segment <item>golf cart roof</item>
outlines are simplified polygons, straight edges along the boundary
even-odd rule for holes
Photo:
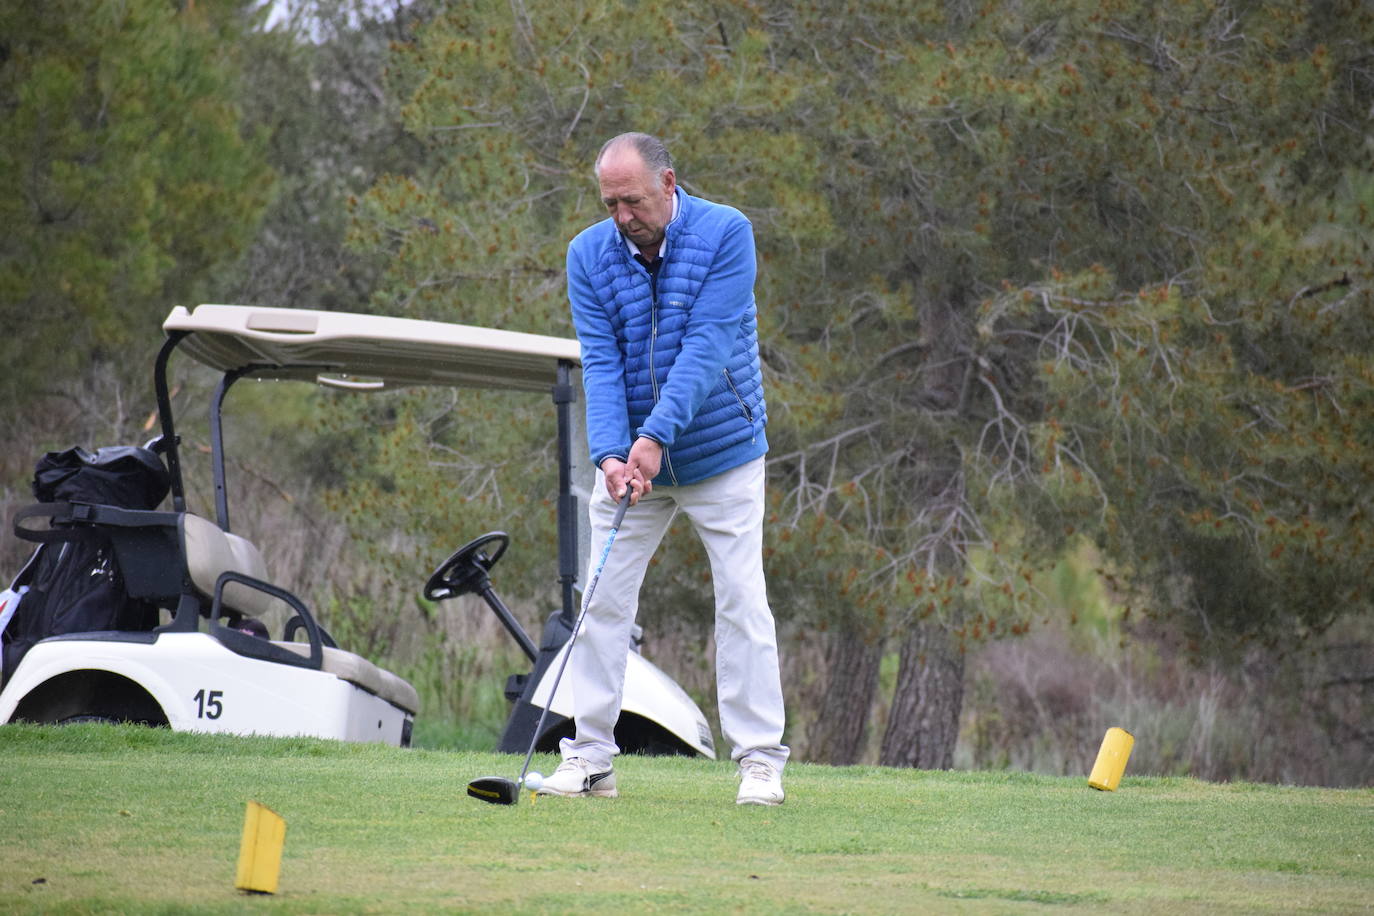
[[[559,362],[581,363],[577,340],[432,321],[326,311],[204,304],[191,310],[176,306],[163,323],[165,333],[188,332],[177,348],[210,367],[226,372],[242,370],[247,378],[316,381],[331,386],[361,390],[417,385],[431,385],[545,391],[556,383]]]
[[[590,544],[580,544],[575,475],[583,492],[589,489],[592,470],[585,457],[573,460],[573,439],[583,444],[578,456],[586,456],[585,437],[572,406],[580,397],[580,349],[577,340],[431,321],[338,312],[231,305],[202,304],[191,310],[176,306],[162,323],[166,339],[155,360],[153,376],[162,433],[150,446],[164,455],[170,476],[173,511],[187,511],[168,366],[172,352],[182,353],[223,374],[210,401],[210,450],[218,525],[230,532],[222,410],[225,394],[238,379],[297,380],[362,391],[387,387],[434,386],[516,390],[543,393],[552,398],[556,415],[559,492],[557,504],[559,575],[564,616],[570,625],[576,614],[575,585],[581,560],[590,554]]]

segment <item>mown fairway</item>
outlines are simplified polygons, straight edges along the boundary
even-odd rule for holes
[[[315,741],[199,737],[146,729],[85,725],[61,729],[0,726],[0,912],[286,911],[311,913],[433,911],[560,912],[1045,912],[1060,908],[1086,912],[1367,912],[1374,901],[1374,792],[1213,784],[1176,779],[1127,778],[1114,795],[1092,791],[1084,780],[1001,773],[943,773],[795,765],[788,770],[788,803],[777,809],[736,807],[729,764],[672,759],[626,758],[617,767],[623,796],[615,801],[544,799],[510,808],[485,805],[463,795],[465,780],[481,774],[516,775],[518,757],[342,745]],[[288,826],[280,893],[271,898],[241,895],[233,887],[244,805],[253,798],[283,814]]]

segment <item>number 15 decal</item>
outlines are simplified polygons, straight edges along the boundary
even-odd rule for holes
[[[222,697],[224,692],[220,690],[207,691],[202,689],[197,692],[193,698],[198,707],[197,716],[199,718],[215,720],[221,717],[223,710]]]

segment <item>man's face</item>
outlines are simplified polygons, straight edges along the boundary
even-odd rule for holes
[[[621,233],[649,256],[656,255],[673,212],[673,199],[675,191],[675,174],[671,168],[656,176],[644,163],[640,155],[632,146],[611,148],[603,157],[598,173],[602,202]]]

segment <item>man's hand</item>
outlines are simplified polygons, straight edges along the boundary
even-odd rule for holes
[[[640,438],[633,444],[627,463],[613,457],[603,460],[601,468],[605,476],[607,492],[617,503],[623,498],[627,485],[635,491],[630,500],[632,506],[652,490],[652,480],[659,472],[662,461],[662,445],[652,439]]]
[[[652,489],[652,481],[658,474],[661,468],[663,452],[663,446],[658,442],[650,438],[641,436],[634,442],[629,455],[628,466],[646,482],[645,494]]]
[[[611,498],[618,503],[623,498],[627,485],[635,491],[631,498],[631,505],[635,504],[650,487],[641,477],[636,477],[629,464],[611,456],[603,460],[601,468],[605,476],[606,489]]]

